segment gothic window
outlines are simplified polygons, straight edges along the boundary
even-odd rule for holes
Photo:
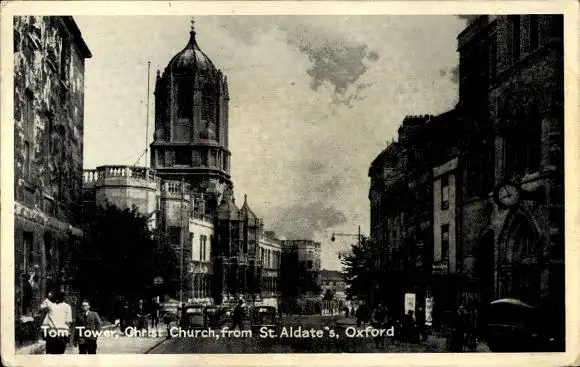
[[[60,76],[63,81],[68,81],[69,77],[69,64],[71,57],[71,46],[68,34],[63,33],[62,44],[60,58]]]
[[[177,82],[177,119],[187,119],[192,122],[193,112],[193,83],[191,77],[180,76]]]
[[[33,96],[31,92],[27,90],[25,93],[23,126],[24,132],[24,140],[23,163],[23,172],[25,180],[30,178],[31,166],[34,148],[34,109],[33,104],[34,100]]]
[[[445,210],[449,208],[449,176],[450,175],[446,174],[441,177],[441,210]]]
[[[521,38],[520,15],[513,15],[509,17],[511,23],[512,31],[511,37],[512,36],[511,50],[512,52],[512,61],[515,62],[519,61],[520,57]]]
[[[495,77],[496,77],[497,73],[497,41],[496,34],[494,34],[490,37],[489,42],[489,76],[490,84],[492,84]]]
[[[446,224],[441,226],[441,260],[446,263],[449,259],[449,226],[450,225]]]
[[[539,34],[538,19],[538,15],[530,15],[529,20],[529,46],[528,51],[533,51],[538,48],[539,44]]]
[[[202,91],[202,120],[206,125],[210,123],[210,121],[214,119],[213,112],[213,99],[211,86],[208,84],[204,84]]]

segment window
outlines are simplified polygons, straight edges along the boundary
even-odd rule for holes
[[[34,261],[33,237],[33,232],[24,232],[23,235],[23,242],[25,253],[25,261],[24,268],[26,272],[27,272],[32,269],[32,268]]]
[[[497,75],[497,41],[496,34],[494,34],[490,37],[489,44],[489,76],[490,84],[492,84],[494,80],[494,79]]]
[[[181,243],[181,228],[176,226],[171,226],[169,229],[169,235],[171,243],[172,244],[176,246],[180,245]]]
[[[71,58],[71,46],[70,41],[67,34],[63,32],[64,35],[62,39],[62,46],[60,56],[60,76],[63,81],[68,81],[69,69],[69,65]]]
[[[35,127],[34,122],[35,118],[34,109],[34,98],[31,92],[28,89],[25,93],[24,106],[23,126],[24,132],[24,141],[23,164],[23,172],[25,180],[30,178],[31,165],[33,157],[34,141],[34,137],[35,133],[34,128]]]
[[[449,179],[448,175],[445,175],[441,177],[441,210],[445,210],[449,208]]]
[[[177,119],[184,119],[193,120],[193,83],[190,77],[181,76],[177,84]]]
[[[192,133],[193,129],[191,120],[186,118],[178,118],[175,123],[173,127],[173,142],[190,142],[192,138]]]
[[[203,235],[201,236],[200,237],[200,261],[206,261],[206,241],[207,237]]]
[[[203,86],[202,95],[202,121],[203,121],[207,123],[212,119],[212,112],[213,108],[212,103],[212,92],[211,87],[207,84]]]
[[[192,162],[192,160],[191,151],[187,148],[176,148],[175,155],[175,165],[181,165],[190,166]]]
[[[529,52],[533,51],[538,48],[539,44],[539,34],[538,19],[538,15],[530,15],[529,22]]]
[[[441,257],[442,261],[448,261],[449,257],[449,225],[447,224],[441,226]]]
[[[515,62],[519,61],[520,57],[521,38],[520,15],[514,15],[509,18],[511,20],[512,30],[512,61]]]

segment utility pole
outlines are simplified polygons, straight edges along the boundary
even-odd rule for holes
[[[182,177],[181,184],[180,209],[180,249],[181,247],[180,256],[180,306],[184,305],[183,304],[183,284],[184,250],[184,236],[185,228],[183,211],[184,213],[184,180]]]
[[[146,124],[145,151],[145,167],[149,166],[148,165],[148,148],[149,120],[149,116],[150,94],[150,61],[148,61],[148,67],[147,88],[147,95],[146,102],[147,100],[146,111]]]

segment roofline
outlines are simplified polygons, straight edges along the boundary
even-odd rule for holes
[[[71,33],[80,52],[82,57],[86,59],[87,58],[92,58],[92,54],[86,43],[83,38],[80,29],[72,16],[62,16],[63,21]]]

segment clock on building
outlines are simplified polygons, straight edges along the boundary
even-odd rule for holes
[[[504,208],[509,208],[514,206],[518,204],[521,198],[521,188],[517,185],[513,183],[505,183],[497,186],[494,192],[494,199],[498,205]]]

